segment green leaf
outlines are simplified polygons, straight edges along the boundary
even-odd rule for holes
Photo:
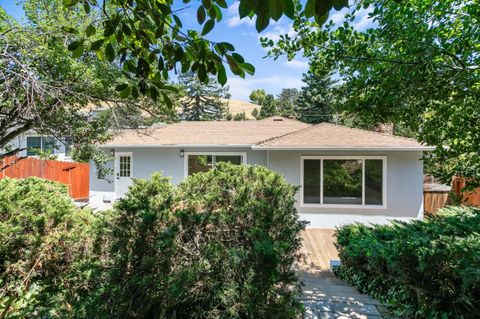
[[[85,33],[87,37],[89,37],[95,34],[96,32],[96,28],[91,24],[86,28]]]
[[[105,51],[105,56],[107,60],[107,61],[112,62],[115,58],[115,51],[112,44],[110,43],[109,42],[106,46]]]
[[[106,20],[104,23],[104,36],[107,37],[108,37],[114,34],[116,29],[114,24],[110,20]]]
[[[131,93],[131,87],[130,87],[127,85],[125,89],[123,89],[120,93],[120,97],[124,99],[129,97]]]
[[[222,20],[222,13],[219,7],[215,5],[213,6],[212,6],[214,10],[216,19],[217,23],[218,22]]]
[[[202,0],[202,2],[203,6],[207,9],[210,9],[211,5],[211,0]]]
[[[269,8],[270,14],[273,20],[278,21],[279,19],[282,15],[285,7],[284,6],[285,3],[284,0],[269,0]]]
[[[202,33],[202,37],[203,36],[207,34],[212,30],[215,25],[215,21],[212,19],[211,19],[207,21],[204,26],[201,35]]]
[[[82,55],[84,51],[84,47],[83,43],[81,43],[75,48],[77,49],[73,50],[72,55],[73,58],[78,58]]]
[[[117,85],[115,88],[116,91],[121,91],[125,90],[128,86],[128,84],[124,83]]]
[[[84,10],[86,14],[89,14],[91,10],[90,9],[90,5],[88,1],[86,0],[84,0],[83,5]]]
[[[232,53],[232,57],[239,63],[244,63],[245,61],[244,59],[240,54],[236,53]]]
[[[315,12],[315,4],[316,0],[307,0],[307,2],[305,6],[304,13],[304,14],[306,18],[310,18],[314,16]],[[321,0],[319,1],[323,1],[325,0]]]
[[[68,33],[74,34],[78,34],[79,33],[77,29],[73,28],[74,27],[63,26],[62,29],[63,30]]]
[[[207,74],[206,69],[204,64],[200,64],[198,68],[198,72],[197,73],[198,77],[201,82],[205,82],[207,78]]]
[[[228,8],[228,6],[225,0],[215,0],[215,1],[220,7],[224,8]]]
[[[248,74],[253,75],[254,75],[255,71],[255,67],[251,64],[247,63],[241,63],[240,65]]]
[[[206,14],[205,10],[203,6],[199,6],[198,10],[197,11],[197,20],[200,25],[203,24],[206,18]]]
[[[178,25],[181,29],[182,27],[182,23],[178,16],[177,15],[173,15],[174,20],[177,26]]]
[[[70,7],[75,5],[81,1],[79,0],[63,0],[63,4],[67,7]]]
[[[104,39],[99,39],[101,40],[98,40],[92,43],[90,47],[90,50],[94,51],[98,51],[100,49],[104,42]]]
[[[295,6],[293,0],[285,0],[285,8],[284,12],[287,17],[291,19],[294,19],[295,11]]]
[[[262,11],[257,13],[256,26],[257,33],[258,32],[260,32],[264,30],[269,24],[269,20],[270,18],[266,11]]]
[[[328,13],[331,7],[331,5],[330,1],[320,0],[316,0],[315,3],[314,9],[315,13],[315,20],[316,18],[317,22],[323,20],[323,19],[326,13],[327,17],[325,18],[328,18]],[[319,25],[322,25],[324,23],[319,23]]]
[[[69,51],[73,51],[76,50],[81,43],[81,42],[77,40],[72,42],[67,46],[69,47],[67,47]]]
[[[242,0],[240,2],[238,10],[239,10],[239,15],[240,19],[244,18],[244,17],[248,16],[253,9],[254,4],[254,0]]]
[[[133,96],[136,100],[139,96],[138,86],[137,88],[137,86],[133,86],[131,90],[132,97]]]
[[[221,64],[220,63],[217,67],[217,79],[218,81],[222,86],[226,84],[227,83],[227,79],[225,67]]]
[[[231,44],[227,42],[220,42],[219,44],[225,48],[226,50],[231,51],[235,51],[235,47]]]
[[[333,7],[338,11],[339,10],[343,9],[344,7],[348,7],[349,1],[347,0],[332,0]]]

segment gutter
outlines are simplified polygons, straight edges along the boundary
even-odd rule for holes
[[[298,150],[327,151],[431,151],[436,149],[432,146],[408,147],[308,147],[310,146],[304,147],[274,147],[253,145],[251,150]]]

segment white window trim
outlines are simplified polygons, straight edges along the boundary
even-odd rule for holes
[[[222,156],[241,156],[242,158],[242,164],[246,164],[247,162],[247,153],[245,152],[184,152],[184,178],[188,178],[188,156],[191,155],[199,155],[212,156],[212,169],[215,165],[214,156],[218,155]]]
[[[339,208],[362,209],[387,209],[387,156],[300,156],[300,207],[311,208]],[[323,159],[353,160],[362,160],[362,205],[354,204],[323,204]],[[382,160],[382,205],[365,205],[365,160],[369,159],[373,159]],[[320,166],[320,204],[304,203],[304,159],[316,159],[321,161]]]
[[[117,193],[117,188],[118,190],[117,184],[118,176],[120,168],[120,156],[130,156],[130,178],[132,179],[134,175],[133,172],[133,163],[134,159],[133,156],[133,152],[115,152],[114,169],[114,185],[116,195]]]

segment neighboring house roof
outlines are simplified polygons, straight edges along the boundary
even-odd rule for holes
[[[254,149],[290,149],[333,150],[350,150],[354,149],[371,150],[427,150],[432,148],[420,144],[414,139],[397,136],[360,129],[327,123],[320,123],[311,127],[267,140],[253,146]]]
[[[254,149],[268,149],[341,150],[428,150],[433,148],[421,145],[413,139],[358,129],[326,123],[311,125],[295,120],[276,116],[257,121],[186,121],[143,130],[124,130],[111,141],[101,147],[147,147],[190,146],[248,146]]]
[[[135,147],[144,146],[173,146],[177,145],[186,146],[251,146],[264,140],[283,135],[312,126],[295,120],[279,117],[271,117],[257,121],[185,121],[142,130],[124,130],[111,141],[102,147],[121,146]]]

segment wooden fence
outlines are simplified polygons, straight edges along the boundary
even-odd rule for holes
[[[480,187],[470,191],[463,190],[466,184],[465,179],[460,177],[453,177],[451,187],[446,185],[435,183],[432,178],[427,176],[424,180],[424,210],[427,215],[431,215],[436,213],[438,209],[450,204],[458,204],[472,206],[480,206]]]
[[[79,200],[86,200],[89,196],[89,163],[67,162],[52,160],[46,160],[29,157],[20,159],[14,156],[2,159],[0,163],[2,169],[0,172],[0,179],[5,177],[18,178],[24,178],[34,176],[59,182],[68,186],[70,196],[74,199]]]

